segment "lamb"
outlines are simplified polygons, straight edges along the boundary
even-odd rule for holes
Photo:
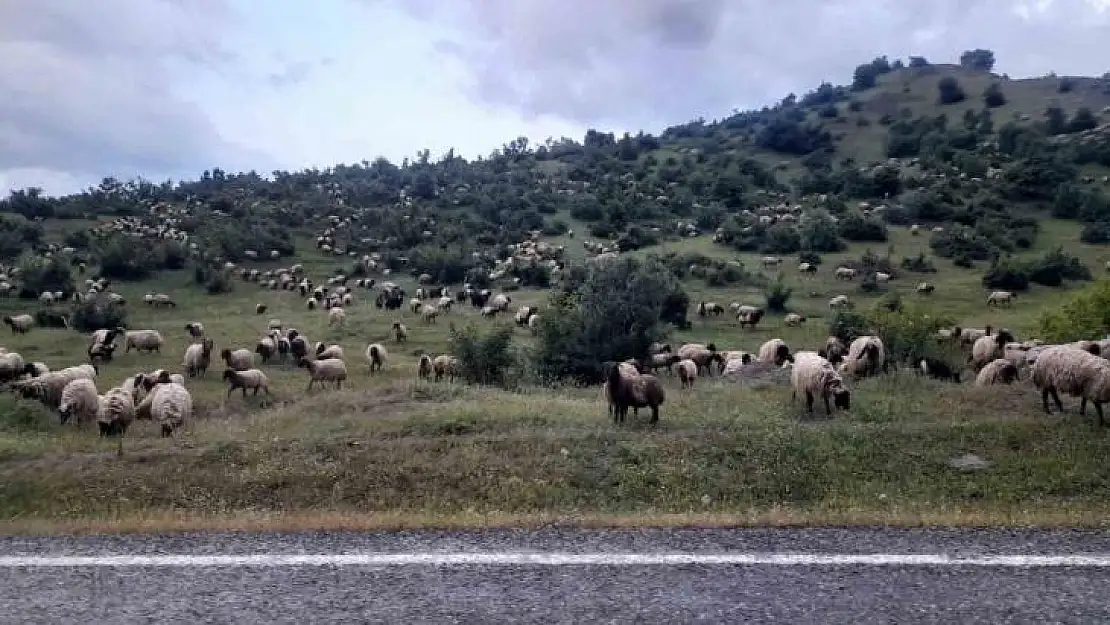
[[[135,405],[131,392],[123,387],[114,387],[99,397],[96,419],[98,424],[100,436],[105,437],[117,436],[119,440],[117,450],[117,455],[122,456],[122,438],[135,417]]]
[[[99,399],[94,380],[86,378],[80,378],[69,382],[63,388],[58,406],[58,410],[60,417],[60,423],[64,425],[70,418],[74,418],[78,426],[96,418],[99,408]]]
[[[191,344],[185,351],[183,365],[189,377],[204,376],[211,361],[211,354],[214,347],[214,341],[210,338],[205,338],[202,343],[196,344]]]
[[[399,321],[394,321],[392,325],[392,331],[395,342],[400,343],[406,342],[409,334],[406,326]]]
[[[978,374],[975,381],[975,386],[982,387],[998,384],[1009,384],[1016,380],[1019,372],[1017,366],[1010,361],[1005,359],[995,359],[990,362],[981,369]]]
[[[376,343],[372,343],[367,346],[365,352],[366,358],[369,364],[368,369],[370,375],[377,371],[381,371],[388,357],[386,349],[380,344]]]
[[[458,372],[458,359],[453,356],[444,354],[436,357],[433,362],[433,369],[435,374],[434,381],[438,382],[442,380],[444,376],[447,376],[449,382],[454,382]]]
[[[317,342],[314,350],[316,359],[320,360],[335,359],[344,359],[344,353],[342,347],[336,344],[326,345],[322,342]]]
[[[794,327],[800,325],[806,321],[806,317],[798,313],[790,313],[785,316],[784,321],[785,325],[789,327]]]
[[[960,383],[959,371],[954,369],[946,361],[931,357],[922,357],[918,363],[918,368],[921,374],[944,381],[951,381],[955,383]]]
[[[418,363],[417,371],[418,375],[418,379],[427,379],[431,377],[433,370],[433,365],[431,357],[426,354],[421,354]]]
[[[125,353],[129,353],[133,348],[140,352],[145,351],[149,353],[157,352],[160,353],[160,349],[165,342],[162,336],[157,330],[130,330],[125,332]]]
[[[245,397],[248,389],[252,389],[256,397],[261,389],[268,396],[268,378],[261,370],[253,369],[238,371],[231,369],[226,369],[222,375],[223,380],[229,383],[228,398],[236,388],[242,389],[242,396]]]
[[[228,368],[241,371],[253,368],[253,358],[254,354],[249,350],[242,348],[234,350],[226,348],[221,351],[221,357],[225,362]]]
[[[708,345],[693,343],[683,345],[678,351],[677,354],[680,360],[692,360],[696,365],[699,371],[703,370],[708,374],[712,375],[712,363],[717,362],[719,367],[723,369],[725,363],[723,358],[717,351],[715,344],[711,343]]]
[[[821,396],[826,408],[826,414],[831,415],[829,396],[833,396],[835,406],[840,409],[850,409],[850,392],[844,385],[843,380],[829,361],[814,352],[802,351],[794,354],[794,365],[791,372],[792,401],[796,400],[798,394],[802,393],[806,396],[807,411],[812,415],[814,396]]]
[[[185,329],[193,341],[204,337],[204,327],[202,323],[198,322],[190,322],[185,325]]]
[[[1081,397],[1080,414],[1084,415],[1087,401],[1091,401],[1095,406],[1100,426],[1104,424],[1102,408],[1102,404],[1110,400],[1110,362],[1098,356],[1064,345],[1059,345],[1046,348],[1038,356],[1032,370],[1032,382],[1041,391],[1043,408],[1046,414],[1051,414],[1048,399],[1051,395],[1058,409],[1062,412],[1063,408],[1058,392],[1064,392],[1074,397]]]
[[[838,370],[842,374],[847,374],[860,377],[876,374],[881,370],[885,374],[888,369],[884,345],[879,337],[873,336],[862,336],[855,339],[849,346],[848,354]]]
[[[298,366],[309,370],[311,375],[307,391],[312,389],[314,383],[334,382],[337,389],[341,389],[343,381],[347,379],[347,370],[345,362],[339,359],[333,359],[317,360],[313,361],[303,357],[298,363]]]
[[[692,388],[698,375],[698,365],[692,360],[688,359],[684,359],[679,361],[676,365],[681,388]]]
[[[773,363],[777,366],[781,366],[786,362],[793,362],[793,357],[788,346],[782,339],[774,338],[763,343],[758,351],[757,360],[763,363]]]
[[[609,366],[608,370],[605,391],[613,408],[614,422],[624,423],[629,406],[634,408],[649,407],[652,412],[651,423],[656,424],[659,419],[659,407],[665,402],[665,391],[660,381],[654,376],[649,374],[629,375],[618,366]]]
[[[1002,330],[995,336],[985,335],[975,341],[972,347],[972,353],[968,361],[973,370],[977,372],[990,362],[1003,357],[1005,345],[1015,341],[1013,336],[1008,330]]]
[[[11,316],[3,316],[3,322],[10,326],[13,334],[25,334],[31,330],[35,323],[33,316],[26,314]]]
[[[335,325],[342,327],[345,324],[346,314],[343,308],[339,307],[333,307],[328,312],[329,321],[328,322],[329,327]]]

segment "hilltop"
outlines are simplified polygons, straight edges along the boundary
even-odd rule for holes
[[[36,529],[44,520],[100,528],[268,523],[275,514],[308,526],[394,526],[542,522],[564,518],[613,523],[1088,523],[1105,517],[1110,441],[1077,420],[1046,419],[1029,384],[983,389],[913,377],[915,359],[926,354],[963,366],[968,346],[936,340],[941,327],[1008,328],[1024,341],[1100,338],[1107,329],[1107,283],[1090,284],[1110,261],[1110,76],[1009,79],[992,73],[993,55],[973,49],[955,66],[879,58],[860,66],[844,87],[828,83],[761,109],[623,137],[592,129],[582,138],[531,143],[519,138],[476,161],[424,151],[399,164],[383,159],[266,176],[213,169],[182,183],[105,179],[96,189],[55,199],[29,188],[0,201],[0,314],[33,314],[39,326],[4,340],[3,347],[55,369],[87,360],[89,332],[118,325],[157,330],[167,339],[159,353],[116,352],[97,377],[99,392],[153,369],[182,370],[186,323],[201,322],[217,348],[254,348],[272,323],[345,349],[351,373],[344,390],[304,391],[309,375],[288,360],[262,362],[273,396],[228,396],[215,362],[207,377],[186,380],[197,414],[175,439],[162,440],[154,424],[139,422],[128,435],[123,457],[88,431],[59,424],[53,407],[13,396],[0,396],[0,518],[14,529]],[[611,425],[595,384],[602,361],[644,356],[652,342],[713,344],[723,350],[756,352],[767,339],[782,338],[795,350],[819,348],[830,334],[850,339],[866,332],[880,335],[903,371],[853,382],[852,409],[815,424],[805,419],[777,368],[756,368],[731,379],[700,378],[691,390],[660,370],[668,395],[659,427]],[[418,357],[453,353],[460,361],[458,383],[417,380]],[[734,312],[699,315],[701,303],[758,306],[765,314],[755,327],[742,327]],[[344,324],[332,324],[315,289],[350,288]],[[993,470],[963,475],[947,463],[966,452],[987,457]],[[386,344],[389,364],[371,377],[362,354],[370,341]],[[465,286],[512,297],[507,315],[496,314]],[[1002,289],[1020,294],[1011,306],[987,306],[987,293]],[[522,305],[539,309],[537,322],[511,319]],[[425,314],[442,302],[427,292],[446,288],[452,307]],[[407,342],[393,340],[394,321],[408,325]],[[838,294],[851,300],[848,311],[829,307]],[[159,292],[176,305],[143,304]],[[855,280],[838,279],[837,267],[855,269]]]

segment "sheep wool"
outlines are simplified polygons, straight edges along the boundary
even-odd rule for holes
[[[96,418],[99,408],[99,402],[97,390],[94,382],[90,379],[80,378],[67,383],[62,391],[58,407],[61,423],[65,425],[72,417],[79,426]]]
[[[684,359],[675,364],[680,382],[682,388],[692,388],[698,375],[698,365],[692,360],[688,359]]]
[[[1104,423],[1101,405],[1110,400],[1110,361],[1067,345],[1051,346],[1041,352],[1033,366],[1032,373],[1033,384],[1042,391],[1042,401],[1044,412],[1051,414],[1048,401],[1050,394],[1061,413],[1064,409],[1058,393],[1063,392],[1071,396],[1081,398],[1080,415],[1084,414],[1087,401],[1091,401],[1095,406],[1100,425]]]
[[[124,434],[134,418],[135,406],[132,394],[126,387],[114,387],[104,394],[100,399],[99,409],[96,417],[101,436],[111,436]]]
[[[848,352],[843,362],[840,366],[840,373],[861,377],[888,371],[884,345],[880,338],[875,336],[861,336],[852,341],[848,348]]]
[[[717,362],[719,367],[723,370],[725,363],[724,358],[717,351],[715,344],[711,343],[707,345],[691,343],[680,347],[677,353],[680,360],[690,360],[694,362],[699,372],[703,370],[708,374],[712,373],[712,363]]]
[[[249,350],[243,348],[232,350],[225,348],[221,353],[221,357],[229,368],[241,371],[253,368],[253,358],[254,354]]]
[[[978,371],[994,360],[1002,358],[1005,352],[1005,345],[1012,342],[1013,336],[1007,331],[1004,330],[995,335],[985,335],[978,338],[972,345],[971,365],[974,371]]]
[[[788,345],[781,339],[777,338],[773,338],[762,344],[758,352],[758,360],[762,363],[773,363],[777,366],[781,366],[785,362],[792,361],[792,357]]]
[[[187,347],[184,354],[183,365],[189,377],[203,376],[206,372],[211,360],[211,354],[214,344],[211,339],[205,339],[202,343],[198,343],[191,344]]]
[[[260,390],[269,396],[268,385],[268,378],[260,369],[250,369],[242,371],[238,371],[231,369],[226,369],[223,373],[222,378],[229,383],[228,394],[228,398],[236,388],[242,389],[242,396],[245,397],[248,389],[253,390],[256,396]]]
[[[329,326],[335,325],[342,326],[345,322],[346,314],[343,308],[339,307],[333,307],[328,312],[329,322]]]
[[[657,423],[659,418],[659,407],[665,402],[665,391],[660,381],[654,376],[647,374],[631,376],[624,372],[620,366],[608,366],[605,394],[610,402],[614,420],[619,423],[624,423],[629,406],[637,410],[642,407],[648,407],[652,410],[651,424]]]
[[[131,330],[125,332],[125,354],[134,349],[141,352],[159,352],[164,342],[162,335],[157,330]]]
[[[191,395],[183,385],[172,383],[159,384],[149,396],[150,404],[150,412],[153,419],[159,423],[163,437],[172,436],[173,432],[180,428],[192,417],[193,403]]]
[[[22,334],[26,333],[34,326],[35,322],[34,317],[28,314],[21,314],[19,315],[3,317],[3,322],[11,327],[12,332]]]
[[[365,355],[369,365],[369,371],[372,375],[376,371],[381,371],[388,357],[386,349],[381,345],[377,343],[370,343],[365,350]]]
[[[982,387],[1000,384],[1009,384],[1018,378],[1018,368],[1011,360],[999,358],[992,361],[985,365],[979,372],[975,381],[975,386]]]
[[[449,382],[453,382],[457,375],[458,363],[458,359],[453,356],[444,354],[436,357],[433,362],[433,368],[435,376],[434,379],[437,383],[447,376]]]
[[[311,375],[308,387],[309,391],[317,383],[334,382],[337,389],[342,388],[342,382],[347,379],[347,370],[345,362],[339,359],[330,359],[310,361],[306,359],[301,359],[301,367],[309,369]]]
[[[322,343],[317,343],[315,351],[317,360],[336,359],[344,359],[344,353],[342,347],[336,344],[326,345]]]
[[[850,391],[844,386],[842,378],[828,360],[814,352],[803,351],[795,354],[791,372],[792,398],[795,399],[799,393],[805,395],[808,412],[812,413],[814,398],[820,396],[824,402],[827,414],[831,414],[832,409],[829,402],[829,396],[833,395],[835,407],[843,409],[850,409]]]

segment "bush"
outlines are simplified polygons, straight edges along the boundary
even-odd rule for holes
[[[983,97],[985,105],[990,108],[996,108],[1005,105],[1007,101],[1000,87],[997,83],[993,83],[987,87],[983,94]]]
[[[982,283],[985,288],[1003,289],[1013,291],[1023,291],[1028,289],[1029,283],[1029,269],[1027,265],[1011,257],[1007,257],[994,260],[987,272],[982,278]]]
[[[829,328],[829,335],[837,337],[847,345],[856,338],[866,335],[870,333],[870,326],[866,316],[861,312],[846,310],[836,311],[830,323]]]
[[[513,328],[507,324],[498,324],[485,331],[481,331],[473,324],[469,324],[461,330],[457,330],[453,323],[450,328],[450,339],[453,354],[458,358],[459,374],[467,383],[507,387],[520,380],[513,374],[518,362],[512,348]]]
[[[950,318],[928,314],[923,308],[910,306],[899,306],[895,309],[881,302],[873,311],[866,316],[868,326],[883,342],[888,359],[895,362],[912,362],[924,356],[938,356],[937,330],[952,326],[954,322]]]
[[[1102,336],[1110,329],[1110,279],[1102,279],[1094,284],[1082,289],[1061,306],[1052,308],[1043,313],[1038,321],[1038,336],[1051,343],[1062,343]]]
[[[932,261],[927,258],[923,252],[914,257],[904,257],[901,261],[900,265],[902,269],[919,273],[936,273],[937,270]]]
[[[888,237],[886,225],[880,220],[873,217],[866,217],[857,213],[851,213],[841,219],[839,230],[842,237],[850,241],[863,242],[885,242]]]
[[[113,303],[105,297],[99,296],[81,302],[74,305],[70,317],[70,325],[79,332],[90,332],[104,328],[127,327],[127,311],[125,306]]]
[[[966,99],[966,95],[962,87],[957,79],[947,75],[938,82],[938,89],[939,93],[938,102],[943,105],[955,104],[961,102]]]
[[[205,284],[205,289],[208,294],[213,295],[232,292],[234,289],[234,283],[229,273],[224,271],[218,271],[211,274]]]
[[[764,294],[767,310],[773,312],[786,312],[788,302],[794,290],[784,284],[781,274],[777,279],[764,290]]]
[[[822,259],[820,255],[813,251],[803,251],[798,254],[799,263],[807,263],[814,266],[820,266],[822,262]]]
[[[604,262],[588,262],[583,271],[566,272],[569,276],[551,296],[538,331],[535,357],[536,369],[542,377],[549,380],[572,378],[585,382],[598,380],[602,362],[647,357],[651,343],[665,340],[666,334],[663,321],[685,326],[689,299],[666,266],[653,259],[642,262],[632,258],[622,257]]]
[[[1105,244],[1110,243],[1110,222],[1104,221],[1085,224],[1081,231],[1080,238],[1081,242],[1089,244]]]
[[[37,299],[43,291],[62,291],[67,294],[75,292],[75,283],[71,269],[67,264],[59,260],[51,258],[35,257],[29,259],[20,265],[22,280],[20,288],[19,297],[25,299]]]
[[[1062,248],[1058,247],[1030,264],[1028,269],[1029,281],[1046,286],[1060,286],[1065,280],[1082,281],[1092,280],[1092,274],[1079,258],[1063,252]]]

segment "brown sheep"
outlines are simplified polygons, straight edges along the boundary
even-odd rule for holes
[[[629,376],[622,373],[619,366],[610,366],[608,370],[606,386],[607,393],[614,410],[614,421],[618,423],[624,423],[629,407],[637,409],[643,407],[649,407],[652,412],[650,423],[655,425],[659,419],[659,407],[665,402],[665,391],[659,379],[649,374],[642,374],[635,376]]]

